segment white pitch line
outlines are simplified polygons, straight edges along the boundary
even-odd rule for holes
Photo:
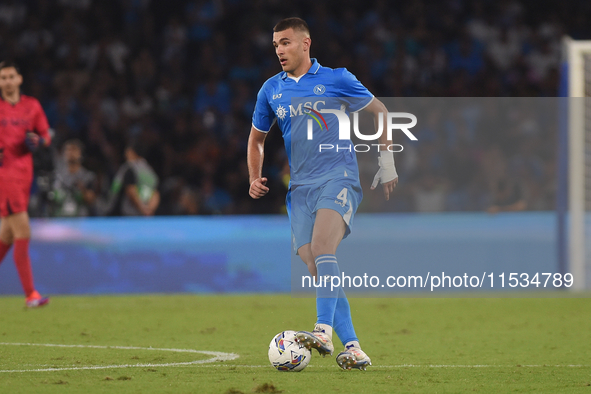
[[[197,353],[206,354],[210,355],[227,354],[227,353],[216,352],[210,351],[202,351],[191,349],[160,348],[146,347],[118,346],[90,345],[78,345],[56,344],[48,344],[26,343],[8,343],[0,342],[0,345],[28,346],[56,347],[71,348],[85,348],[108,349],[131,350],[146,350],[165,351],[174,352]]]
[[[401,368],[518,368],[522,367],[527,368],[560,367],[567,368],[589,368],[591,365],[425,365],[404,364],[400,365],[375,365],[371,366],[371,369],[375,369],[386,368],[390,369]],[[267,368],[271,365],[254,365],[232,364],[217,364],[215,365],[202,365],[199,367],[213,367],[217,368],[222,367],[255,368]],[[322,365],[310,365],[306,368],[330,368],[337,367],[336,365],[332,366]]]
[[[590,365],[538,365],[527,365],[523,364],[507,365],[423,365],[405,364],[400,365],[388,365],[378,366],[376,367],[389,368],[510,368],[517,367],[515,368],[524,367],[534,368],[549,367],[590,367]]]
[[[209,359],[185,362],[154,364],[132,364],[97,366],[65,367],[16,370],[0,370],[0,373],[35,372],[65,371],[76,370],[93,370],[127,368],[166,367],[192,366],[207,367],[266,368],[270,368],[270,365],[217,364],[215,365],[206,365],[213,363],[231,361],[237,359],[240,355],[233,353],[229,353],[209,351],[202,351],[191,349],[158,348],[146,347],[118,346],[82,345],[48,344],[24,343],[8,343],[0,342],[0,345],[13,346],[31,346],[73,348],[113,349],[122,350],[144,350],[178,352],[187,353],[196,353],[214,356]],[[468,365],[412,364],[402,364],[398,365],[376,365],[371,368],[376,369],[385,368],[390,369],[413,368],[521,368],[519,367],[530,368],[556,367],[563,368],[589,368],[591,365],[570,364],[562,365],[550,365],[546,364],[540,365],[521,364],[509,365],[486,365],[482,364]],[[331,368],[334,366],[316,365],[311,365],[307,367],[320,368]]]
[[[11,346],[35,346],[50,347],[73,348],[113,349],[122,350],[146,350],[191,353],[196,353],[208,355],[213,357],[203,360],[198,360],[187,362],[152,364],[126,364],[118,365],[96,366],[66,367],[45,368],[37,369],[11,370],[0,370],[0,373],[37,372],[63,371],[80,370],[94,370],[107,369],[153,367],[171,367],[195,365],[207,364],[209,363],[230,361],[238,358],[239,354],[209,351],[203,351],[191,349],[178,349],[162,348],[142,347],[120,346],[79,345],[49,344],[23,343],[8,343],[0,342],[0,345]]]

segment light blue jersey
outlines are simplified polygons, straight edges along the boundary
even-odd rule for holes
[[[347,226],[344,238],[350,233],[352,220],[363,195],[359,180],[357,159],[350,140],[340,140],[338,118],[333,114],[320,112],[327,109],[340,110],[347,113],[356,112],[364,108],[372,101],[373,96],[347,69],[333,69],[321,66],[316,59],[312,59],[312,65],[309,71],[298,79],[288,77],[286,72],[282,72],[267,80],[259,91],[253,117],[253,127],[266,134],[276,121],[282,133],[291,171],[290,185],[286,198],[287,209],[291,224],[295,251],[311,241],[317,210],[325,208],[337,211],[343,218]],[[320,144],[338,146],[340,150],[319,151]],[[309,140],[309,131],[313,133]]]
[[[316,113],[324,109],[338,109],[347,112],[356,112],[367,106],[374,97],[357,79],[354,75],[344,68],[334,69],[323,67],[315,59],[311,59],[312,65],[308,72],[297,79],[288,77],[286,72],[282,72],[268,79],[259,91],[252,121],[254,128],[265,133],[269,131],[274,122],[277,122],[282,133],[291,171],[291,185],[315,183],[325,178],[334,176],[338,169],[339,174],[346,172],[352,177],[358,177],[358,166],[354,150],[346,148],[352,146],[351,140],[339,140],[337,116],[323,113],[321,117]],[[308,140],[307,127],[310,113],[315,115],[313,140]],[[339,146],[339,150],[319,152],[319,144]]]

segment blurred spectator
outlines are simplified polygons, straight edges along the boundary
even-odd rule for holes
[[[123,1],[61,0],[4,0],[0,2],[0,59],[11,58],[21,64],[27,83],[22,90],[39,98],[56,133],[56,143],[77,137],[85,144],[85,162],[102,182],[110,182],[125,159],[122,154],[126,139],[143,135],[149,140],[148,158],[163,186],[163,206],[158,213],[278,213],[285,204],[282,193],[270,194],[263,205],[251,201],[243,174],[246,144],[256,95],[265,80],[281,70],[271,44],[274,21],[295,14],[309,21],[313,41],[312,54],[324,66],[349,68],[377,97],[556,96],[559,77],[559,53],[563,33],[578,39],[591,39],[591,25],[585,17],[591,10],[590,1],[544,2],[544,7],[532,0],[483,1],[479,0],[415,0],[411,2],[373,1],[302,0],[297,2],[229,0]],[[397,156],[401,177],[393,207],[397,210],[483,210],[494,194],[494,184],[504,173],[493,168],[516,167],[528,209],[554,209],[555,179],[554,131],[531,132],[530,149],[519,149],[523,131],[494,129],[486,126],[500,109],[467,119],[467,115],[423,121],[418,146]],[[267,139],[264,171],[272,184],[281,186],[285,155],[280,134],[274,128]],[[418,174],[434,173],[436,179],[426,180]],[[437,195],[428,190],[432,181],[436,184]],[[419,190],[422,203],[414,200]],[[538,176],[543,167],[546,176]]]
[[[10,28],[12,28],[21,25],[25,21],[27,14],[27,7],[25,3],[18,0],[4,0],[0,5],[0,20],[6,24]]]
[[[497,182],[494,192],[493,204],[487,209],[487,212],[493,214],[500,212],[506,212],[521,211],[526,209],[527,205],[523,196],[521,189],[517,184],[517,183],[505,180]]]
[[[95,174],[82,166],[83,152],[83,145],[81,141],[75,139],[64,142],[62,156],[63,160],[56,166],[53,185],[49,197],[52,202],[54,216],[89,216],[95,213],[95,207],[97,183]]]
[[[456,42],[452,43],[449,55],[450,63],[450,71],[462,71],[467,72],[469,76],[474,76],[481,71],[484,66],[483,51],[482,45],[479,41],[472,39],[469,35],[465,34]]]
[[[493,62],[500,70],[505,71],[514,65],[516,58],[519,56],[521,49],[518,41],[510,39],[507,28],[501,30],[499,37],[492,40],[488,49],[488,53]]]
[[[142,152],[140,142],[135,142],[125,147],[125,155],[126,161],[121,167],[115,176],[112,186],[109,206],[107,210],[107,214],[115,215],[134,216],[150,216],[154,215],[160,203],[160,194],[157,189],[158,185],[158,177],[148,163],[140,154]]]
[[[232,200],[230,195],[224,190],[216,186],[212,178],[206,178],[204,182],[203,191],[204,207],[208,213],[212,214],[231,213],[230,209],[232,205]]]
[[[428,173],[421,177],[420,182],[416,185],[414,194],[415,204],[416,204],[415,209],[418,212],[436,212],[445,210],[445,202],[446,196],[445,189],[445,185],[431,173]]]

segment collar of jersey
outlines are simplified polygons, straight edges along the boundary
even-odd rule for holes
[[[14,106],[20,102],[22,98],[22,96],[20,93],[18,100],[14,103],[12,103],[4,99],[0,93],[0,101],[3,101],[10,105]]]
[[[312,64],[310,68],[307,72],[306,74],[316,74],[321,66],[318,62],[316,58],[311,58]],[[287,72],[283,71],[281,74],[281,79],[285,80],[287,77]]]

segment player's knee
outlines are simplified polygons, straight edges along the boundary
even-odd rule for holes
[[[316,267],[315,263],[314,258],[311,251],[311,244],[309,243],[304,245],[298,249],[298,253],[302,260],[306,265],[311,275],[314,276],[316,275]]]
[[[313,254],[314,258],[320,255],[327,254],[335,254],[336,250],[336,246],[328,239],[323,237],[318,238],[313,240],[311,246],[312,256]]]
[[[4,218],[0,223],[1,223],[0,228],[0,241],[1,241],[5,244],[9,245],[13,243],[14,239],[14,237],[10,226],[8,223],[6,218]]]

